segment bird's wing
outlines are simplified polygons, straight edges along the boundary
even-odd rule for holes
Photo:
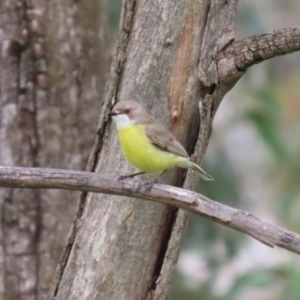
[[[184,157],[189,157],[185,149],[168,130],[161,124],[157,123],[157,120],[156,122],[151,124],[147,124],[146,129],[145,131],[147,136],[150,140],[152,144],[156,146],[162,150],[165,151]]]

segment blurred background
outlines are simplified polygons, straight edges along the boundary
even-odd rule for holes
[[[216,179],[214,183],[200,183],[198,189],[202,193],[213,199],[251,213],[263,220],[300,233],[300,133],[300,52],[272,59],[249,69],[245,75],[223,101],[216,116],[211,141],[205,157],[204,166]],[[172,285],[171,300],[233,300],[237,299],[276,300],[300,300],[300,256],[278,248],[272,249],[243,234],[192,214]],[[299,25],[300,17],[300,2],[296,0],[244,0],[239,2],[235,27],[237,39],[286,27]],[[111,35],[117,32],[121,1],[109,1]]]

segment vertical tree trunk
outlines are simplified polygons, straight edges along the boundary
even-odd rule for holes
[[[4,165],[60,167],[74,169],[81,169],[85,166],[94,137],[99,116],[104,77],[108,59],[108,52],[105,32],[107,25],[105,0],[97,0],[81,2],[29,0],[0,0],[1,18],[0,17],[1,43],[0,66],[0,164]],[[69,192],[52,191],[0,189],[0,299],[44,299],[50,284],[74,214],[76,205],[72,199],[77,195]]]
[[[89,169],[98,172],[125,174],[132,172],[133,168],[128,165],[121,156],[116,134],[116,129],[107,122],[104,114],[112,105],[112,100],[134,100],[141,103],[160,120],[168,120],[171,129],[187,149],[189,153],[193,152],[199,134],[199,162],[206,148],[211,129],[211,121],[219,100],[224,94],[226,89],[220,91],[211,57],[217,47],[224,47],[230,40],[228,33],[232,31],[236,1],[213,1],[191,0],[171,1],[128,0],[123,2],[123,7],[119,35],[104,98],[106,106],[102,111],[98,131],[98,135],[89,164]],[[173,208],[167,206],[121,197],[89,193],[82,196],[76,220],[61,262],[49,299],[63,300],[74,299],[160,299],[166,299],[169,291],[171,274],[177,259],[181,240],[186,225],[187,215]],[[182,185],[184,180],[183,171],[174,170],[165,177],[169,184]],[[194,180],[191,175],[186,186],[191,187]],[[200,118],[198,106],[201,101],[201,124],[199,133]],[[206,79],[203,75],[203,71],[209,71]],[[222,37],[224,42],[218,42]]]

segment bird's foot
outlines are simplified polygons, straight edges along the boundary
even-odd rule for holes
[[[152,180],[144,183],[144,186],[147,192],[150,192],[153,187],[165,173],[167,171],[165,171],[160,174],[160,175],[157,176]],[[118,180],[119,182],[125,179],[132,178],[139,175],[145,174],[147,172],[137,172],[139,173],[135,173],[127,175],[120,175],[118,178]]]
[[[151,181],[146,182],[144,183],[145,189],[147,192],[150,192],[154,185],[158,182],[159,178],[159,175],[158,177],[154,179]]]
[[[146,191],[149,192],[150,192],[153,187],[156,183],[158,183],[161,178],[167,171],[168,170],[164,171],[160,174],[156,176],[153,180],[145,183]]]
[[[135,178],[133,177],[140,175],[145,174],[145,172],[137,172],[139,173],[135,173],[127,175],[120,175],[118,178],[118,180],[119,182],[125,179],[131,178]]]

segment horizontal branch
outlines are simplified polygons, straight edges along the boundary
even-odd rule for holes
[[[226,226],[237,230],[246,234],[271,247],[277,246],[291,251],[300,254],[300,235],[275,225],[268,224],[249,213],[233,208],[212,200],[200,194],[179,188],[161,184],[156,184],[149,193],[143,181],[133,179],[129,179],[119,182],[117,175],[99,174],[88,172],[61,170],[63,169],[7,167],[0,166],[0,186],[12,188],[41,188],[56,189],[77,190],[126,196],[148,200],[171,205],[187,210],[198,215],[203,216]]]
[[[300,26],[299,26],[277,30],[267,33],[254,36],[233,42],[226,47],[223,53],[226,57],[233,57],[236,67],[241,71],[245,71],[249,67],[253,65],[276,56],[283,55],[294,52],[300,50]]]

